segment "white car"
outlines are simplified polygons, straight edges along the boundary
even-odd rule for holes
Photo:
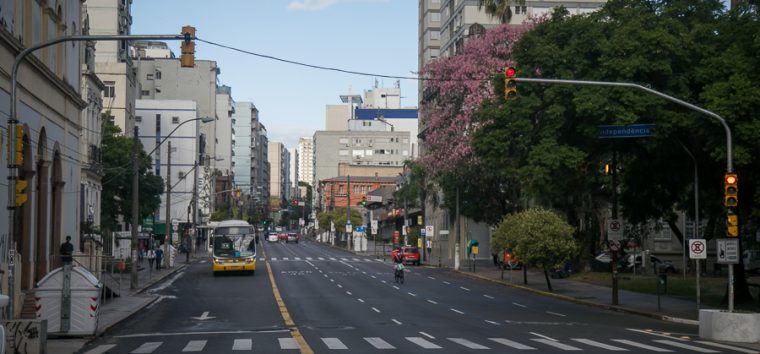
[[[268,233],[267,240],[269,242],[278,242],[279,240],[278,234],[276,233],[270,233],[269,235]]]

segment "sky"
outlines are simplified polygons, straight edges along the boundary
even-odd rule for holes
[[[256,53],[314,65],[382,75],[413,77],[417,71],[418,23],[418,2],[413,0],[133,0],[131,34],[179,34],[183,25],[194,25],[198,38]],[[355,95],[372,88],[376,79],[380,87],[393,87],[396,80],[349,74],[304,67],[241,53],[196,41],[196,60],[215,60],[220,68],[219,84],[231,86],[234,101],[251,101],[258,107],[260,120],[267,128],[269,140],[283,142],[287,148],[295,148],[300,137],[313,135],[314,131],[325,129],[325,105],[341,103],[339,95],[348,93],[349,87]],[[417,106],[417,81],[401,80],[402,106]],[[179,42],[169,44],[178,58],[180,53]]]

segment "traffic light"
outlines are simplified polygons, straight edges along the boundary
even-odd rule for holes
[[[195,44],[193,40],[195,36],[195,28],[191,26],[182,26],[182,35],[184,35],[184,39],[181,44],[181,57],[180,59],[181,67],[187,67],[191,68],[194,67],[194,62]]]
[[[234,191],[235,198],[240,198],[241,192],[240,187],[237,187]]]
[[[609,175],[611,170],[609,162],[608,164],[607,162],[604,166],[604,175]]]
[[[23,126],[18,123],[15,127],[16,134],[15,137],[15,141],[11,139],[11,132],[12,131],[8,130],[8,143],[7,148],[8,164],[16,167],[21,167],[23,164],[23,153],[24,149],[23,136]],[[15,156],[11,156],[11,145],[10,145],[12,141],[15,142]]]
[[[737,215],[730,212],[729,212],[727,216],[727,236],[730,237],[738,237],[739,234],[738,229],[738,217]]]
[[[517,92],[516,69],[513,67],[506,67],[505,70],[505,100],[517,100]]]
[[[724,196],[724,204],[726,208],[734,208],[738,206],[738,178],[736,174],[732,173],[728,173],[725,175],[724,182],[725,193]]]
[[[16,206],[20,206],[24,204],[27,200],[26,187],[27,189],[28,183],[26,180],[18,179],[20,180],[16,180],[15,188],[16,192],[15,203]]]
[[[364,206],[366,206],[367,203],[365,195],[364,197],[362,197],[361,205]]]

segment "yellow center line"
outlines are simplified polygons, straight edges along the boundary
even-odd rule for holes
[[[296,326],[290,315],[277,287],[270,264],[267,259],[265,251],[264,252],[262,247],[262,252],[265,258],[265,263],[272,286],[272,291],[279,308],[281,314],[286,325],[290,330],[291,335],[298,344],[300,349],[300,354],[312,354],[314,353]]]

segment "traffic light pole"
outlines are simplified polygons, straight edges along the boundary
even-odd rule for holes
[[[174,35],[85,35],[65,36],[49,40],[29,47],[23,50],[15,57],[11,72],[10,111],[8,122],[8,127],[10,134],[10,142],[14,142],[16,138],[16,124],[20,123],[18,118],[17,107],[18,96],[17,92],[18,82],[18,72],[20,64],[27,56],[37,50],[64,42],[91,41],[144,40],[195,40],[195,35],[189,37],[181,34]],[[9,230],[5,244],[14,245],[8,241],[13,240],[16,230],[15,220],[16,216],[16,208],[15,204],[16,194],[16,181],[18,177],[18,167],[14,164],[9,164],[8,188],[9,192],[8,204],[9,216],[8,226]],[[9,303],[7,307],[7,319],[14,319],[14,311],[15,295],[12,281],[15,269],[14,262],[9,262]],[[15,156],[16,152],[15,144],[10,144],[10,156]],[[5,252],[5,261],[9,260],[11,250],[10,246]]]
[[[727,162],[726,173],[733,173],[732,152],[732,134],[730,128],[724,118],[715,113],[684,101],[666,94],[644,86],[632,83],[577,80],[551,79],[543,78],[514,78],[519,82],[537,83],[560,84],[596,86],[618,87],[631,88],[643,91],[650,94],[657,96],[708,116],[720,122],[724,129],[726,138],[726,156]],[[733,313],[734,303],[734,271],[733,264],[728,264],[728,311]]]

